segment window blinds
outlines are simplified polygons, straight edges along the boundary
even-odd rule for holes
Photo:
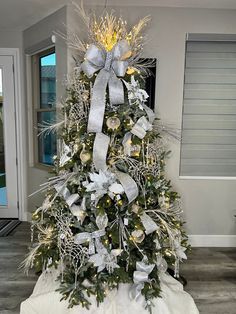
[[[236,35],[200,34],[189,34],[186,43],[185,80],[184,87],[182,134],[180,172],[180,176],[205,176],[236,177]]]

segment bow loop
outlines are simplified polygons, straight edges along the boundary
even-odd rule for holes
[[[81,68],[88,77],[91,77],[95,72],[100,71],[96,78],[94,83],[91,101],[91,106],[89,114],[88,128],[88,132],[94,132],[98,133],[102,132],[105,107],[107,84],[109,87],[109,95],[111,104],[120,104],[124,103],[124,91],[123,84],[119,78],[124,76],[129,64],[128,59],[131,55],[129,43],[125,40],[121,40],[113,47],[112,51],[105,51],[100,49],[94,44],[90,45],[85,55],[85,61],[82,63]]]
[[[114,46],[113,51],[113,55],[115,60],[123,60],[128,59],[131,55],[131,51],[129,43],[128,44],[127,40],[123,39],[124,40],[121,40]]]
[[[126,76],[125,75],[126,71],[128,67],[128,64],[130,64],[126,61],[114,60],[112,63],[112,68],[117,76],[120,77]]]

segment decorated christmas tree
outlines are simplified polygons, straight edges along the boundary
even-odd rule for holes
[[[144,39],[142,32],[148,21],[147,17],[141,20],[132,28],[128,30],[127,23],[121,18],[116,18],[113,13],[105,13],[99,19],[94,15],[87,15],[81,7],[78,9],[88,29],[88,42],[82,42],[77,35],[69,32],[68,43],[76,50],[78,57],[74,71],[67,79],[67,97],[61,106],[62,120],[43,129],[42,133],[56,131],[60,140],[60,150],[55,159],[54,175],[41,189],[46,191],[46,197],[41,207],[33,213],[32,230],[32,247],[24,263],[26,269],[34,267],[37,273],[50,268],[59,268],[60,291],[63,299],[67,299],[69,307],[80,305],[89,309],[90,303],[90,295],[95,295],[98,303],[102,303],[109,289],[116,289],[122,283],[130,284],[130,297],[135,299],[143,295],[146,307],[151,311],[152,299],[160,296],[160,274],[172,268],[178,278],[179,261],[186,258],[187,239],[183,227],[178,194],[172,190],[170,181],[166,179],[164,169],[167,153],[163,139],[165,129],[155,117],[154,113],[147,105],[148,94],[143,88],[146,78],[150,73],[149,69],[152,64],[141,59]]]

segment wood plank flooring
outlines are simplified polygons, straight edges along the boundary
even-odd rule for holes
[[[181,273],[188,281],[186,289],[194,298],[201,314],[236,314],[236,248],[194,248],[189,256],[189,260],[181,266]],[[0,238],[0,314],[19,314],[20,303],[30,295],[37,279],[33,272],[27,276],[17,269],[26,254],[30,238],[29,224],[23,223],[17,227],[13,234],[4,238]]]
[[[29,224],[25,223],[22,223],[14,230],[12,234],[6,237],[0,237],[0,314],[19,314],[20,310],[20,303],[30,295],[37,279],[33,272],[27,276],[20,270],[18,268],[24,257],[27,252],[30,239],[30,231]]]
[[[188,257],[188,261],[181,266],[181,274],[184,275],[188,282],[186,289],[193,297],[201,314],[236,314],[236,248],[193,248],[191,253]]]

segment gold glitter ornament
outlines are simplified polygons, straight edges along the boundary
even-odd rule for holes
[[[134,241],[134,242],[139,243],[140,243],[144,240],[145,236],[144,232],[140,229],[133,231],[132,234],[131,234]]]
[[[131,156],[134,157],[139,157],[141,149],[141,146],[139,145],[132,145],[130,151]]]
[[[119,128],[119,127],[121,123],[118,117],[114,116],[113,117],[109,117],[106,121],[106,126],[107,124],[108,129],[112,129],[113,131]]]

